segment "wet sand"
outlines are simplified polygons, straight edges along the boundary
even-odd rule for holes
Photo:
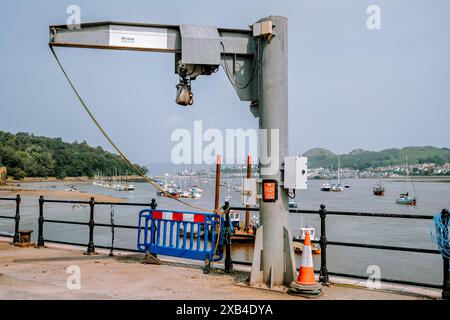
[[[44,196],[44,198],[57,199],[84,200],[90,200],[91,197],[94,197],[96,201],[107,202],[112,202],[116,203],[121,202],[126,202],[126,199],[119,198],[111,196],[105,195],[72,191],[50,190],[36,190],[25,188],[10,186],[6,186],[4,187],[0,187],[0,197],[14,197],[19,193],[22,197],[26,196],[35,197]]]

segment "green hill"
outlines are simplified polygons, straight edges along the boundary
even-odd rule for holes
[[[373,168],[385,166],[398,165],[404,164],[406,155],[408,156],[408,162],[411,164],[429,163],[442,164],[450,162],[450,149],[446,148],[440,148],[429,146],[412,146],[400,149],[392,148],[379,151],[367,151],[360,149],[354,150],[347,154],[340,155],[341,167],[345,167],[362,170],[372,167]],[[304,156],[308,156],[308,165],[312,168],[325,167],[323,168],[337,167],[337,155],[326,149],[315,148],[305,152]]]
[[[112,175],[116,172],[122,174],[133,171],[118,155],[106,151],[99,147],[91,147],[85,141],[81,142],[68,143],[59,138],[37,137],[28,133],[21,133],[13,134],[0,131],[0,167],[5,166],[8,171],[8,175],[12,176],[16,179],[21,179],[25,177],[52,177],[63,178],[67,176],[75,177],[84,176],[93,176],[100,171],[106,174]],[[148,170],[144,167],[139,167],[145,172]]]

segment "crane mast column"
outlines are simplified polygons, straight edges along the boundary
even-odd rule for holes
[[[278,16],[270,16],[259,21],[272,21],[273,29],[273,36],[265,40],[261,46],[259,85],[259,102],[258,106],[259,120],[259,128],[267,130],[267,139],[260,139],[260,154],[264,149],[269,153],[271,149],[279,153],[267,155],[271,158],[271,164],[261,164],[261,153],[260,158],[261,180],[272,179],[277,181],[277,200],[273,202],[260,201],[260,221],[262,226],[257,232],[257,238],[255,242],[255,254],[253,262],[251,281],[252,285],[264,284],[270,287],[288,284],[295,279],[295,267],[293,256],[292,239],[288,221],[289,207],[287,195],[282,187],[283,177],[281,170],[284,159],[288,154],[288,24],[286,18]],[[277,165],[276,170],[265,170],[273,164]],[[278,148],[274,148],[272,144],[278,144]],[[273,133],[278,130],[278,135]]]

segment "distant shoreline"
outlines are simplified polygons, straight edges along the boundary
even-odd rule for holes
[[[82,182],[89,183],[95,180],[94,178],[90,178],[86,176],[79,177],[67,177],[63,179],[59,179],[55,177],[27,177],[22,180],[8,180],[6,185],[17,185],[23,183],[55,182]],[[412,180],[416,182],[441,182],[450,183],[450,176],[411,176]],[[113,180],[119,180],[121,179],[130,182],[145,182],[146,180],[140,176],[135,175],[131,176],[111,176],[107,178]],[[406,182],[406,176],[400,176],[398,177],[382,177],[383,180],[388,180],[396,182]],[[328,180],[330,179],[316,178],[308,178],[311,180]],[[358,179],[376,179],[378,178],[372,177],[364,177]],[[152,179],[164,179],[164,177],[160,176],[156,176]],[[350,180],[355,178],[344,178],[344,180]],[[186,178],[186,176],[181,176],[178,178]],[[211,178],[211,176],[205,176],[205,177]]]
[[[411,179],[415,182],[435,182],[446,183],[450,183],[450,176],[410,176],[410,180]],[[380,179],[385,180],[386,180],[394,182],[406,182],[406,176],[401,176],[397,177],[383,177]],[[312,180],[336,180],[336,179],[314,178],[309,178]],[[375,177],[365,177],[363,178],[357,178],[360,179],[379,179]],[[352,180],[355,178],[342,178],[342,180]]]
[[[414,176],[410,177],[414,182],[441,182],[450,183],[450,176]],[[398,182],[406,182],[406,176],[402,176],[400,177],[391,177],[383,178],[391,181]]]

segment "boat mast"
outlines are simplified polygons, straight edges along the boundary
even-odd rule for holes
[[[408,157],[406,154],[406,164],[407,178],[407,182],[410,181],[413,187],[414,197],[415,199],[416,197],[416,192],[414,183],[413,178],[412,180],[409,176],[409,168],[408,161]]]
[[[340,156],[338,156],[338,184],[341,184],[340,171]]]
[[[406,181],[408,184],[409,180],[409,170],[408,161],[408,157],[406,154]]]

